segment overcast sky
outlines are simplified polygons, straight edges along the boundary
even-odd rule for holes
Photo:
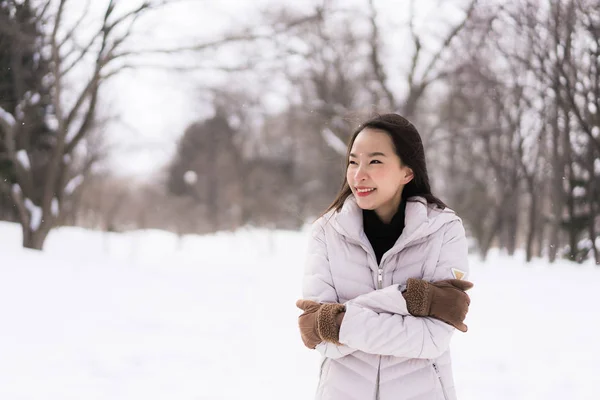
[[[189,123],[207,115],[208,110],[202,106],[199,95],[199,89],[203,83],[209,83],[214,77],[205,73],[192,75],[161,71],[152,68],[132,71],[126,71],[109,82],[102,94],[105,114],[119,116],[120,120],[109,125],[109,137],[114,149],[110,157],[110,167],[119,174],[146,177],[168,162],[175,149],[177,141]],[[260,10],[270,4],[298,6],[298,2],[282,0],[188,0],[176,5],[170,6],[146,18],[140,26],[139,42],[145,44],[168,45],[215,39],[223,32],[240,25],[246,25],[257,17]],[[448,9],[448,2],[443,2],[447,10],[442,10],[438,0],[422,0],[414,2],[418,5],[417,13],[423,17],[422,29],[434,29],[439,22],[449,23],[447,17],[457,10],[464,0],[454,0]],[[401,27],[407,19],[408,0],[376,0],[375,3],[388,26]],[[396,33],[388,37],[398,48],[398,54],[388,54],[388,57],[403,58],[402,54],[408,54],[410,44],[404,34],[396,29]],[[353,0],[353,3],[367,5],[366,0]],[[133,4],[138,0],[126,0]],[[352,3],[346,0],[343,5]],[[310,5],[313,1],[302,4]]]
[[[118,174],[145,176],[166,163],[174,152],[177,140],[189,123],[205,115],[208,110],[202,110],[199,98],[199,88],[203,79],[211,80],[208,74],[197,75],[150,69],[127,70],[110,81],[103,93],[106,114],[119,117],[119,121],[109,125],[110,133],[109,138],[114,150],[110,158],[110,164]],[[166,8],[144,20],[140,27],[144,41],[149,38],[155,45],[167,47],[173,44],[191,43],[195,41],[215,39],[224,31],[231,27],[244,22],[244,17],[252,18],[262,4],[268,3],[269,0],[254,0],[250,1],[222,0],[217,1],[191,0]],[[136,4],[136,0],[126,0]]]

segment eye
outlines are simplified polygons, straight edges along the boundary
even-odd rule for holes
[[[373,164],[374,163],[380,164],[382,163],[378,160],[373,160],[369,163]]]
[[[350,160],[349,163],[351,165],[355,165],[358,164],[354,161]]]

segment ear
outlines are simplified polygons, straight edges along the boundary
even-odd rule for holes
[[[408,167],[405,167],[404,172],[404,183],[405,185],[409,183],[414,177],[414,173],[412,169]]]

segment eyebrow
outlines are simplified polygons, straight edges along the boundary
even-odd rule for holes
[[[374,152],[367,155],[370,157],[381,156],[385,157],[386,155],[384,153],[380,152]],[[357,155],[350,153],[349,157],[357,158]]]

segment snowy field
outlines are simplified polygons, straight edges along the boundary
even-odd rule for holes
[[[306,233],[249,230],[203,237],[190,235],[179,240],[173,235],[156,231],[108,234],[66,227],[50,234],[44,254],[20,249],[20,229],[15,225],[0,222],[0,400],[97,400],[139,399],[199,400],[237,399],[312,400],[318,376],[318,354],[303,347],[296,326],[299,311],[293,306],[301,291],[301,280],[306,239]],[[549,266],[540,261],[525,266],[521,257],[513,259],[494,253],[485,264],[471,258],[472,304],[467,321],[469,333],[454,335],[452,346],[458,395],[460,400],[529,399],[600,399],[600,268],[559,263]]]

